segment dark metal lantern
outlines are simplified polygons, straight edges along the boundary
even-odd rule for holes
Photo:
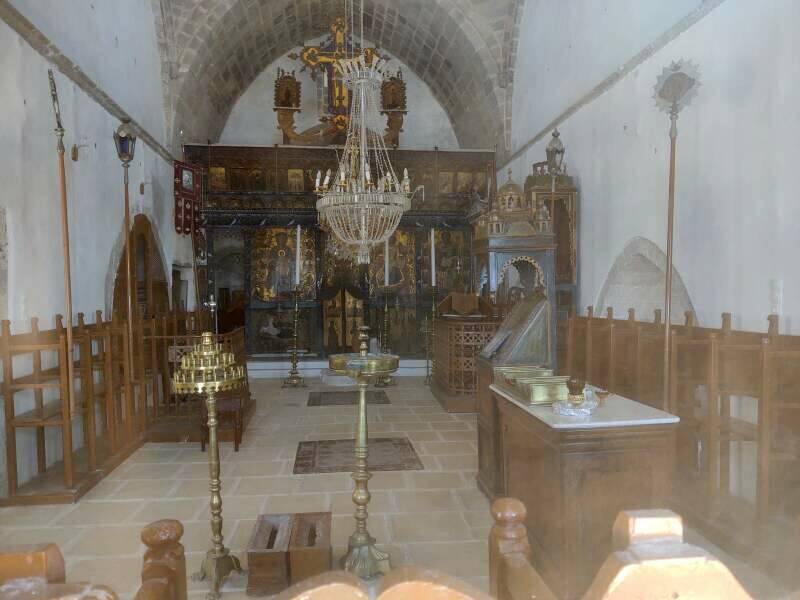
[[[120,125],[113,135],[116,149],[119,158],[125,165],[134,159],[135,145],[137,139],[130,124],[130,121],[126,119]]]

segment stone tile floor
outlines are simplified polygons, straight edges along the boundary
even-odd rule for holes
[[[459,577],[483,589],[488,589],[487,537],[491,523],[488,502],[475,485],[477,462],[476,415],[445,413],[419,378],[400,378],[398,386],[387,389],[391,405],[369,405],[370,433],[376,437],[407,436],[413,443],[425,470],[376,473],[370,482],[369,530],[390,555],[394,566],[409,564],[425,565]],[[207,454],[200,452],[199,444],[146,444],[75,505],[0,509],[0,537],[10,544],[57,542],[66,558],[68,580],[108,584],[124,598],[131,598],[138,588],[143,549],[138,535],[145,524],[166,517],[183,521],[188,573],[196,572],[209,544]],[[297,475],[291,474],[298,441],[353,438],[355,406],[306,407],[307,393],[321,388],[318,381],[310,380],[307,389],[283,390],[279,380],[253,380],[250,387],[258,407],[237,454],[229,443],[221,446],[225,543],[246,563],[245,549],[257,514],[327,510],[333,512],[332,535],[335,562],[343,555],[353,526],[350,476],[345,473]],[[758,598],[776,598],[785,595],[761,575],[730,557],[723,558]],[[224,599],[244,599],[245,576],[234,576],[226,582]],[[204,598],[205,583],[190,581],[191,598]],[[706,541],[692,533],[692,543],[707,545]]]

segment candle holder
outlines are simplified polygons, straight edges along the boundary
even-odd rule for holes
[[[348,552],[342,560],[342,568],[365,580],[378,575],[388,573],[391,568],[389,556],[375,547],[375,540],[367,531],[368,507],[371,496],[367,485],[371,475],[368,469],[368,428],[366,391],[370,380],[390,374],[396,371],[399,365],[399,357],[391,354],[368,354],[369,327],[362,325],[359,329],[360,348],[358,353],[338,354],[329,357],[329,367],[333,372],[346,375],[356,380],[359,388],[359,403],[357,429],[354,451],[355,465],[352,475],[355,485],[352,497],[355,505],[355,515],[356,527],[348,542]]]
[[[425,383],[429,386],[433,385],[436,370],[435,343],[435,331],[437,307],[437,285],[431,285],[431,308],[430,319],[426,330],[428,342],[427,345],[426,370],[426,379]]]
[[[284,380],[282,387],[305,387],[304,378],[300,376],[299,371],[297,367],[298,363],[298,336],[299,314],[299,300],[300,288],[296,285],[293,292],[294,300],[293,323],[293,334],[291,358],[291,368],[289,372],[289,376]]]
[[[220,596],[219,592],[222,581],[233,571],[242,572],[239,559],[224,547],[222,529],[222,506],[219,453],[217,431],[216,393],[237,389],[244,385],[244,367],[235,363],[234,354],[222,351],[222,345],[214,341],[212,332],[204,332],[201,337],[201,343],[193,348],[192,352],[182,357],[180,367],[176,370],[173,380],[173,388],[176,394],[206,394],[209,437],[210,505],[211,518],[210,522],[212,547],[207,553],[199,572],[192,577],[196,580],[211,580],[211,589],[207,595],[207,600],[217,600]]]
[[[384,295],[383,324],[381,340],[381,352],[385,354],[389,354],[389,339],[390,329],[389,306],[389,289],[387,285],[384,289]],[[395,385],[395,378],[390,374],[385,374],[385,375],[378,377],[375,384],[376,387],[389,387]]]

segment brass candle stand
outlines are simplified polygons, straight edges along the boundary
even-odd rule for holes
[[[390,329],[389,306],[389,289],[387,285],[384,290],[383,328],[382,328],[381,351],[384,354],[389,354],[389,339]],[[395,381],[393,375],[387,374],[377,378],[375,385],[377,387],[389,387],[395,385]]]
[[[242,572],[239,559],[224,547],[222,529],[222,506],[219,452],[217,434],[217,423],[216,396],[218,392],[233,390],[244,385],[244,366],[236,365],[233,353],[223,351],[221,345],[214,341],[213,333],[203,332],[200,345],[195,345],[192,352],[182,357],[180,366],[174,374],[173,387],[176,394],[206,394],[209,437],[209,452],[211,532],[212,547],[207,553],[199,572],[193,576],[197,580],[211,580],[211,589],[207,595],[208,600],[217,600],[220,596],[219,592],[222,581],[233,571]]]
[[[305,387],[304,378],[299,374],[298,365],[298,337],[299,315],[299,300],[300,290],[299,285],[296,285],[293,292],[294,300],[293,325],[293,336],[291,358],[291,368],[288,376],[283,383],[283,387]]]
[[[359,335],[360,349],[358,353],[337,354],[329,356],[329,366],[332,371],[349,376],[357,382],[359,389],[358,419],[354,453],[355,457],[355,467],[352,475],[355,485],[352,498],[355,505],[355,515],[356,527],[348,542],[348,551],[342,562],[342,568],[365,580],[387,572],[391,569],[389,555],[375,548],[375,539],[368,533],[367,526],[368,512],[367,507],[371,497],[368,488],[368,482],[371,477],[367,464],[368,452],[368,436],[366,391],[370,380],[388,375],[396,371],[399,365],[399,357],[391,354],[368,354],[368,326],[361,326]]]
[[[437,285],[431,286],[431,314],[426,328],[427,340],[426,373],[426,378],[425,383],[429,386],[433,384],[436,368],[435,347],[435,330],[437,307]]]

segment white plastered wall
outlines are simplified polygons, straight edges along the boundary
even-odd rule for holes
[[[652,97],[657,76],[673,61],[686,58],[699,66],[701,88],[696,98],[680,115],[678,130],[674,263],[684,282],[701,324],[718,327],[722,311],[733,312],[733,327],[765,332],[767,313],[781,312],[781,331],[797,334],[800,326],[800,277],[794,264],[800,252],[800,210],[795,171],[800,149],[800,79],[789,74],[796,72],[800,45],[795,26],[800,20],[800,3],[784,0],[765,2],[726,0],[560,124],[569,172],[577,179],[581,196],[580,233],[580,306],[595,304],[614,262],[633,238],[643,237],[665,248],[669,145],[667,115],[657,110]],[[517,148],[680,19],[696,2],[657,3],[634,0],[601,3],[577,0],[569,3],[527,3],[520,33],[520,57],[515,76],[513,129]],[[549,134],[511,163],[516,177],[522,180],[533,162],[544,160]],[[566,22],[565,10],[569,12],[570,27],[550,26]],[[622,314],[628,306],[614,306]]]
[[[31,317],[40,317],[40,329],[53,328],[53,315],[64,312],[63,260],[54,115],[48,86],[47,69],[55,68],[4,23],[0,23],[0,153],[1,208],[6,210],[8,247],[7,314],[14,332],[29,331]],[[114,150],[112,134],[120,122],[55,69],[65,135],[73,304],[73,315],[83,311],[92,323],[95,309],[109,310],[113,276],[122,251],[123,221],[122,168]],[[83,1],[72,3],[15,3],[66,55],[81,66],[108,94],[164,143],[164,118],[153,19],[147,2],[148,19],[120,28],[107,12],[111,3],[95,3],[97,10]],[[173,262],[188,262],[191,256],[188,240],[173,233],[172,165],[140,141],[130,168],[131,214],[145,213],[153,225],[168,279]],[[18,471],[22,483],[36,470],[34,430],[18,434]],[[60,434],[50,427],[47,433],[47,463],[60,460]],[[0,445],[0,484],[5,484],[5,442]],[[78,162],[70,160],[71,145],[80,144]],[[128,57],[115,44],[115,39],[127,45]],[[134,3],[132,23],[144,3]],[[20,397],[16,410],[26,410],[26,400]],[[98,33],[105,27],[118,32],[108,35]],[[139,193],[139,183],[145,183],[144,194]],[[76,422],[76,439],[82,438]],[[149,44],[155,58],[150,57]]]

